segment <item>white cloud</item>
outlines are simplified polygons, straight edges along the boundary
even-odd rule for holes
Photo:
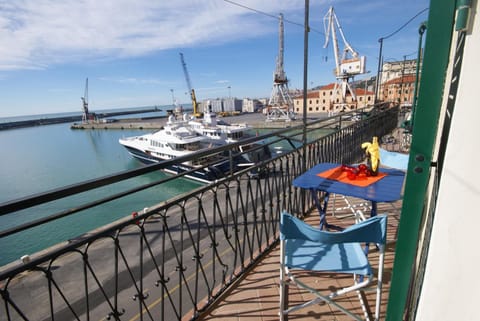
[[[42,69],[52,64],[75,62],[87,59],[98,59],[144,55],[154,51],[210,43],[222,43],[248,37],[255,37],[262,34],[276,32],[276,25],[252,11],[222,0],[180,0],[176,1],[126,0],[62,0],[32,0],[18,1],[0,0],[0,70],[19,69]],[[303,1],[283,1],[238,0],[246,7],[254,8],[275,16],[281,11],[292,10],[303,10]]]
[[[159,80],[160,79],[150,78],[145,78],[123,77],[111,78],[113,77],[100,77],[99,80],[103,81],[119,83],[125,84],[142,85],[148,84],[153,85],[163,85],[168,84],[167,82]]]

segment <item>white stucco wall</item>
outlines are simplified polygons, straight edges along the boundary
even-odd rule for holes
[[[480,10],[479,2],[475,0],[476,10],[473,32],[467,36],[459,86],[452,122],[439,194],[425,276],[416,319],[420,321],[457,320],[480,320],[479,312],[480,298],[480,231],[480,65],[480,18],[477,14]]]

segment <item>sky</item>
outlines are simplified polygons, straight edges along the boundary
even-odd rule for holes
[[[270,96],[279,48],[279,13],[284,15],[284,67],[291,89],[303,89],[304,73],[304,40],[305,0],[178,0],[174,1],[130,0],[0,0],[0,117],[82,111],[82,102],[88,77],[88,98],[90,111],[118,108],[171,105],[174,99],[183,104],[191,103],[180,57],[183,53],[191,83],[199,100],[218,97],[263,98]],[[384,61],[391,61],[416,58],[418,49],[418,26],[428,19],[429,0],[336,0],[309,0],[309,18],[307,83],[309,88],[335,82],[332,39],[325,49],[324,16],[332,5],[347,41],[360,56],[366,56],[368,74],[355,77],[361,79],[376,75],[379,58],[379,39],[384,37],[382,54]],[[339,39],[339,49],[343,51],[344,43]]]

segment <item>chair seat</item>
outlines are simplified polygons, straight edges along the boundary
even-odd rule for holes
[[[290,239],[286,241],[286,266],[292,269],[298,269],[314,271],[327,271],[341,273],[346,273],[364,275],[371,275],[372,271],[369,263],[362,247],[359,243],[322,244],[306,240],[294,239]]]
[[[408,154],[404,154],[397,152],[391,152],[381,148],[379,149],[380,155],[380,165],[383,166],[391,168],[395,168],[400,170],[405,171],[408,169],[409,156]]]

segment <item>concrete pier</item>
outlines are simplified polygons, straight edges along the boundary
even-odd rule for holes
[[[166,117],[160,117],[156,118],[138,118],[120,119],[113,122],[78,123],[74,123],[71,127],[73,129],[161,129],[165,124],[168,118]],[[302,124],[302,118],[288,122],[280,121],[267,122],[265,114],[259,113],[245,113],[243,114],[225,117],[218,117],[218,119],[230,124],[246,124],[254,128],[286,128]],[[313,117],[309,117],[309,120],[317,119],[326,117],[326,115],[318,114]]]

